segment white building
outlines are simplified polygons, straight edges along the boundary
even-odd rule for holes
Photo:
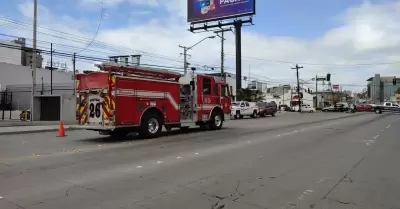
[[[21,45],[16,43],[3,41],[0,41],[0,63],[7,63],[17,65],[21,65],[22,56],[21,49]]]
[[[32,70],[30,67],[12,64],[4,63],[0,63],[0,84],[1,88],[0,90],[7,91],[8,97],[12,98],[12,106],[14,110],[21,109],[26,109],[30,107],[31,100],[32,82]],[[68,72],[53,70],[53,95],[72,95],[74,92],[74,85],[73,72]],[[36,68],[36,95],[50,95],[50,69]]]
[[[283,86],[278,86],[269,88],[267,89],[267,93],[265,95],[265,101],[268,102],[274,101],[277,104],[285,105],[290,106],[296,106],[298,105],[299,97],[295,88],[290,85],[281,85]],[[308,104],[312,107],[315,107],[315,96],[310,92],[309,94],[308,89],[301,89],[300,92],[303,96],[301,100],[302,105],[303,104]]]
[[[256,80],[251,80],[253,81],[249,81],[247,88],[254,89],[256,89],[264,93],[265,95],[267,92],[267,83],[258,81]]]
[[[8,41],[0,41],[0,63],[5,63],[26,66],[31,66],[34,54],[35,54],[36,58],[36,67],[38,68],[42,68],[43,58],[43,56],[39,53],[33,53],[33,49],[29,47],[26,47],[25,39],[23,38],[19,38],[18,40]]]

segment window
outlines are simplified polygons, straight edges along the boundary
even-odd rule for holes
[[[222,96],[229,96],[228,91],[228,86],[222,86],[222,91],[221,89]]]
[[[248,102],[245,103],[246,107],[249,107],[250,106]]]
[[[209,78],[203,78],[203,94],[208,95],[212,94],[211,93],[211,79]]]
[[[230,93],[233,94],[233,88],[234,87],[230,86]]]
[[[218,84],[214,84],[214,95],[219,96],[219,85]]]
[[[258,107],[266,107],[267,105],[268,104],[264,102],[260,102],[256,104]]]

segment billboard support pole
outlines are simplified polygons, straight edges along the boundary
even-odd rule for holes
[[[242,88],[241,81],[242,73],[241,50],[241,34],[242,20],[237,20],[239,21],[234,21],[235,32],[235,36],[236,54],[236,91],[237,91]]]
[[[202,30],[206,32],[209,31],[214,31],[211,29],[215,28],[218,28],[223,29],[221,28],[233,26],[235,27],[235,32],[236,54],[236,91],[237,91],[242,88],[242,82],[241,84],[242,74],[242,69],[241,64],[242,66],[241,57],[241,29],[244,24],[249,24],[253,25],[253,22],[251,16],[249,19],[245,20],[240,19],[231,21],[229,22],[221,22],[221,21],[217,23],[209,25],[206,22],[204,25],[200,26],[195,26],[196,23],[191,25],[189,31],[194,32]]]

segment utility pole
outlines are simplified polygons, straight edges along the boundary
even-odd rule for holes
[[[251,72],[250,74],[251,70],[251,66],[249,63],[249,67],[248,72],[249,70],[248,74],[248,78],[249,82],[253,82],[250,80]],[[249,84],[247,87],[244,88],[248,88]],[[252,90],[252,85],[251,88]]]
[[[186,75],[188,70],[187,55],[188,47],[183,46],[179,45],[180,48],[183,48],[184,52],[183,54],[184,58],[184,75]]]
[[[291,68],[291,69],[295,69],[296,70],[297,82],[297,93],[299,100],[298,98],[299,106],[299,112],[301,112],[301,104],[300,91],[299,76],[299,69],[303,68],[302,66],[298,66],[298,64],[296,64],[295,68]]]
[[[315,78],[316,84],[316,94],[315,92],[316,96],[316,109],[317,109],[319,105],[318,104],[318,82],[317,84],[318,80],[318,76],[317,74]]]
[[[44,91],[44,86],[43,79],[43,75],[41,78],[41,85],[42,83],[41,88],[41,95],[43,95]]]
[[[231,29],[226,29],[224,30],[216,31],[217,36],[221,38],[221,79],[222,77],[223,81],[226,81],[224,70],[224,42],[226,39],[224,37],[224,33],[228,31],[231,31]],[[218,34],[221,33],[221,36]]]
[[[224,32],[222,32],[221,37],[221,76],[223,81],[225,81],[224,68],[224,40],[225,42],[224,36]]]
[[[75,79],[76,75],[76,53],[74,53],[73,56],[73,74],[74,86],[74,90],[73,95],[77,94],[76,93],[76,77]]]
[[[50,63],[51,61],[50,66],[50,92],[52,96],[53,94],[53,58],[52,60],[53,56],[53,45],[51,42],[51,52]]]
[[[33,53],[32,60],[32,91],[31,106],[30,104],[31,110],[31,116],[30,118],[32,122],[34,117],[33,105],[34,99],[33,99],[36,92],[36,50],[37,32],[37,0],[34,0],[33,25],[33,46],[32,55]]]

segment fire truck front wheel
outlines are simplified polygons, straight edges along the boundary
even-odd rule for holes
[[[151,111],[146,113],[145,114],[142,119],[141,124],[140,131],[140,135],[147,138],[156,136],[161,132],[162,128],[162,121],[161,117],[155,112]]]

